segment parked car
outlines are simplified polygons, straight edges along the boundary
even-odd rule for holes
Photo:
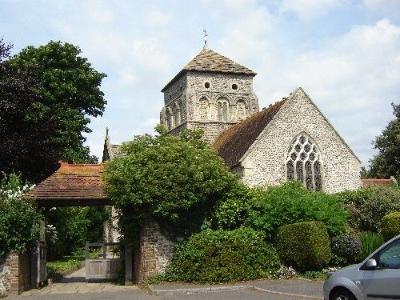
[[[361,300],[400,299],[400,234],[383,245],[374,252],[361,263],[343,268],[333,273],[324,283],[324,300]]]

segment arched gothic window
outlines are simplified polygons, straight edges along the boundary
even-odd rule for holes
[[[311,190],[322,191],[321,163],[320,158],[320,153],[318,148],[306,134],[300,134],[294,141],[290,147],[286,162],[286,168],[287,180],[295,180],[304,184],[307,189]]]
[[[209,103],[207,99],[203,97],[199,101],[199,116],[201,120],[207,120],[208,118]]]
[[[240,120],[244,119],[246,116],[246,106],[244,101],[243,100],[239,100],[237,103],[236,107],[237,113],[237,119]]]
[[[181,111],[179,103],[180,102],[176,102],[175,105],[174,112],[175,126],[179,126],[181,123]]]
[[[218,108],[218,119],[219,121],[223,121],[225,122],[229,120],[229,114],[228,109],[229,105],[227,100],[221,99],[222,100],[218,100],[217,104]]]

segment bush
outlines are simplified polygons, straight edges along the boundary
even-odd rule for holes
[[[367,231],[378,232],[381,220],[388,213],[396,211],[400,211],[400,189],[396,187],[370,187],[354,191],[347,191],[336,195],[345,203],[345,205],[350,213],[350,217],[349,221],[352,227],[357,228],[362,231]]]
[[[337,197],[320,192],[309,191],[297,182],[291,182],[275,187],[271,187],[255,199],[255,208],[252,213],[250,222],[253,228],[264,231],[271,240],[280,226],[305,221],[319,221],[324,223],[330,235],[335,236],[345,231],[347,224],[347,213],[342,203]]]
[[[301,222],[280,227],[276,239],[276,246],[281,260],[287,264],[295,267],[302,271],[319,269],[325,265],[330,261],[331,255],[329,236],[324,224],[320,222]]]
[[[352,234],[342,234],[332,239],[331,248],[336,260],[336,264],[342,266],[357,262],[360,258],[361,250],[361,243],[360,239],[356,236]]]
[[[360,234],[361,246],[361,259],[364,259],[381,246],[384,242],[384,241],[383,237],[379,234],[371,232],[364,232]]]
[[[380,232],[385,240],[388,240],[400,234],[400,212],[393,212],[384,216],[381,222],[380,227]]]
[[[231,231],[215,230],[206,230],[192,236],[187,242],[177,246],[175,254],[170,264],[167,268],[165,275],[167,280],[176,281],[201,282],[218,282],[244,280],[249,280],[266,277],[275,272],[279,269],[280,265],[278,256],[274,248],[265,242],[265,236],[261,233],[248,228],[242,228]]]

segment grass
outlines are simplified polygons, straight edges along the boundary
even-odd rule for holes
[[[362,245],[361,249],[361,253],[362,259],[364,259],[374,251],[382,245],[383,245],[384,241],[383,237],[380,234],[371,232],[364,232],[360,234],[361,245]]]
[[[79,256],[77,257],[65,257],[62,259],[54,261],[47,262],[47,267],[48,277],[52,279],[53,281],[57,281],[61,279],[63,276],[72,272],[79,269],[81,267],[81,263],[84,259],[84,257]]]

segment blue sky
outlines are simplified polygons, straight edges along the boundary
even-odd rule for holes
[[[301,85],[365,164],[373,154],[371,141],[380,133],[392,116],[391,102],[400,103],[400,0],[263,0],[201,0],[197,1],[179,0],[140,1],[38,0],[0,0],[0,34],[5,40],[14,44],[14,53],[28,45],[40,45],[52,40],[66,41],[80,46],[83,52],[96,69],[109,75],[102,84],[108,104],[103,117],[92,120],[91,127],[94,131],[87,136],[87,142],[94,154],[101,156],[106,126],[110,126],[111,142],[116,143],[131,139],[134,135],[152,131],[158,121],[163,99],[161,88],[203,47],[202,30],[207,28],[210,48],[256,71],[255,90],[262,107],[281,99],[297,87]]]

